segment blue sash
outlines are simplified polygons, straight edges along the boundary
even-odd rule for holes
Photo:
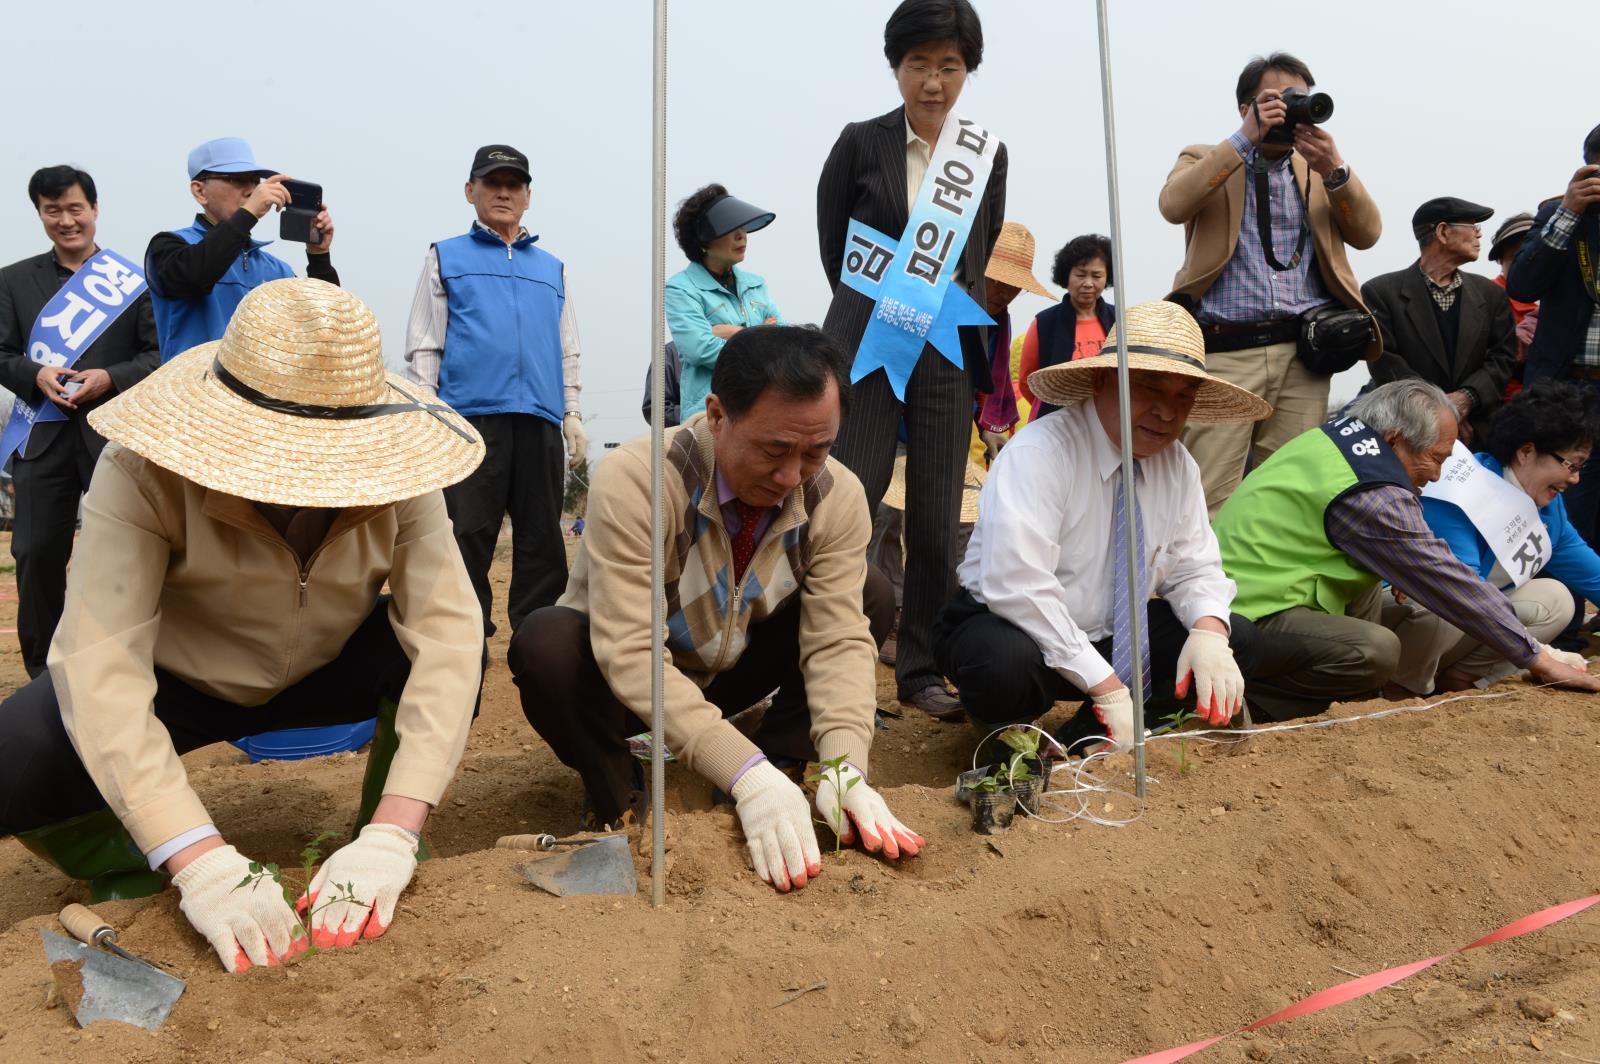
[[[148,288],[141,269],[109,249],[101,249],[81,266],[41,310],[30,332],[27,355],[36,364],[70,369],[80,357]],[[31,403],[19,394],[0,438],[0,464],[25,447],[36,421],[64,421],[68,415],[46,397]]]
[[[948,115],[903,233],[898,241],[852,218],[848,228],[841,282],[877,302],[856,353],[851,380],[856,382],[882,367],[897,397],[904,400],[905,386],[926,342],[957,367],[963,365],[957,326],[994,324],[963,288],[951,284],[991,171],[999,142],[986,131],[954,113]]]

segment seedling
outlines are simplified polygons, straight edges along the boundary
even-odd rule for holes
[[[1001,742],[1018,754],[1031,759],[1038,759],[1041,733],[1032,727],[1012,726],[1001,731],[998,737]]]
[[[291,936],[296,939],[304,937],[307,943],[306,954],[314,954],[319,951],[309,932],[315,914],[327,906],[341,902],[348,902],[363,908],[370,907],[355,896],[353,882],[331,884],[332,890],[325,890],[314,906],[307,906],[303,913],[297,906],[298,899],[305,894],[314,876],[314,871],[321,858],[321,846],[327,841],[338,837],[336,832],[324,832],[312,839],[301,851],[302,863],[299,870],[284,872],[277,863],[249,862],[248,873],[233,889],[253,889],[264,880],[270,879],[281,891],[286,902],[296,914],[297,925]]]
[[[835,810],[837,827],[835,831],[835,855],[840,855],[842,847],[842,838],[846,824],[843,802],[847,791],[862,780],[858,772],[846,780],[841,773],[846,764],[846,755],[839,756],[819,762],[816,772],[806,777],[806,781],[820,785],[826,779],[831,779],[835,789]],[[834,825],[825,825],[832,829]]]
[[[1200,719],[1198,715],[1186,709],[1181,709],[1163,718],[1168,723],[1170,731],[1179,732],[1188,721]],[[1180,735],[1178,742],[1177,767],[1180,776],[1187,773],[1189,765],[1187,758],[1187,740]]]

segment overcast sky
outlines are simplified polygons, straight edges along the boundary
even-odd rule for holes
[[[344,285],[375,308],[392,365],[403,357],[405,319],[428,243],[465,231],[473,217],[461,189],[475,147],[504,140],[529,154],[535,179],[527,227],[566,264],[583,342],[584,409],[596,447],[645,430],[638,408],[650,337],[652,5],[645,0],[585,3],[345,2],[296,8],[181,2],[118,4],[82,0],[67,7],[6,5],[8,111],[0,160],[0,260],[13,261],[49,248],[24,192],[35,167],[69,161],[91,171],[101,190],[100,242],[138,261],[152,233],[186,225],[194,210],[184,168],[187,150],[211,136],[244,135],[263,164],[321,184],[338,229],[332,251]],[[1429,197],[1456,194],[1496,208],[1483,243],[1501,219],[1561,191],[1579,163],[1582,135],[1600,119],[1600,79],[1591,56],[1547,55],[1546,35],[1594,38],[1600,9],[1582,0],[1416,2],[1286,3],[1113,0],[1111,29],[1126,268],[1117,303],[1163,297],[1182,258],[1182,231],[1159,218],[1155,198],[1182,146],[1222,140],[1238,126],[1233,85],[1249,56],[1283,48],[1304,58],[1337,107],[1328,128],[1381,207],[1386,231],[1376,249],[1352,255],[1360,279],[1403,267],[1415,258],[1409,215]],[[843,124],[885,113],[900,102],[881,47],[890,0],[809,0],[805,3],[676,0],[670,5],[669,206],[713,179],[778,216],[751,240],[747,267],[761,274],[790,322],[821,321],[829,294],[816,250],[814,182]],[[987,49],[957,108],[1001,137],[1010,149],[1007,219],[1028,224],[1040,242],[1035,273],[1048,284],[1052,254],[1073,235],[1110,228],[1093,0],[978,0]],[[1013,307],[1018,327],[1046,304],[1025,292]],[[303,248],[276,244],[272,250],[303,271]],[[685,265],[669,239],[668,274]],[[1364,369],[1334,389],[1352,395]],[[256,232],[275,238],[278,221],[269,217]]]

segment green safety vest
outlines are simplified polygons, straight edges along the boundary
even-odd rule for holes
[[[1330,614],[1343,614],[1349,603],[1378,583],[1380,577],[1364,568],[1329,541],[1325,517],[1332,503],[1353,493],[1393,483],[1414,491],[1409,475],[1387,442],[1358,419],[1340,416],[1293,439],[1248,476],[1213,519],[1224,570],[1238,585],[1232,609],[1253,621],[1298,606]]]

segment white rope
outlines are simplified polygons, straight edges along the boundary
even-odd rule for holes
[[[1079,820],[1106,827],[1126,827],[1143,817],[1147,801],[1135,792],[1119,786],[1101,772],[1101,763],[1122,752],[1107,746],[1076,761],[1046,761],[1047,788],[1040,797],[1040,813],[1029,811],[1019,803],[1018,809],[1026,816],[1047,824],[1064,824]],[[1466,693],[1449,696],[1419,705],[1400,705],[1353,716],[1239,728],[1218,728],[1189,731],[1170,730],[1146,735],[1146,744],[1163,740],[1197,741],[1217,744],[1232,742],[1248,736],[1322,728],[1425,712],[1456,702],[1497,700],[1511,697],[1515,691],[1491,693]],[[1070,755],[1046,730],[1030,723],[1003,726],[992,731],[974,748],[973,769],[978,769],[978,752],[1003,732],[1014,728],[1039,732],[1045,744]],[[1133,811],[1127,816],[1110,815],[1122,801]],[[1008,784],[1015,785],[1009,758],[1004,767]],[[1048,786],[1063,777],[1067,785],[1053,790]],[[1097,737],[1087,736],[1073,744],[1093,742]],[[1149,782],[1160,784],[1159,777],[1147,776]],[[1542,684],[1535,689],[1554,685]]]

